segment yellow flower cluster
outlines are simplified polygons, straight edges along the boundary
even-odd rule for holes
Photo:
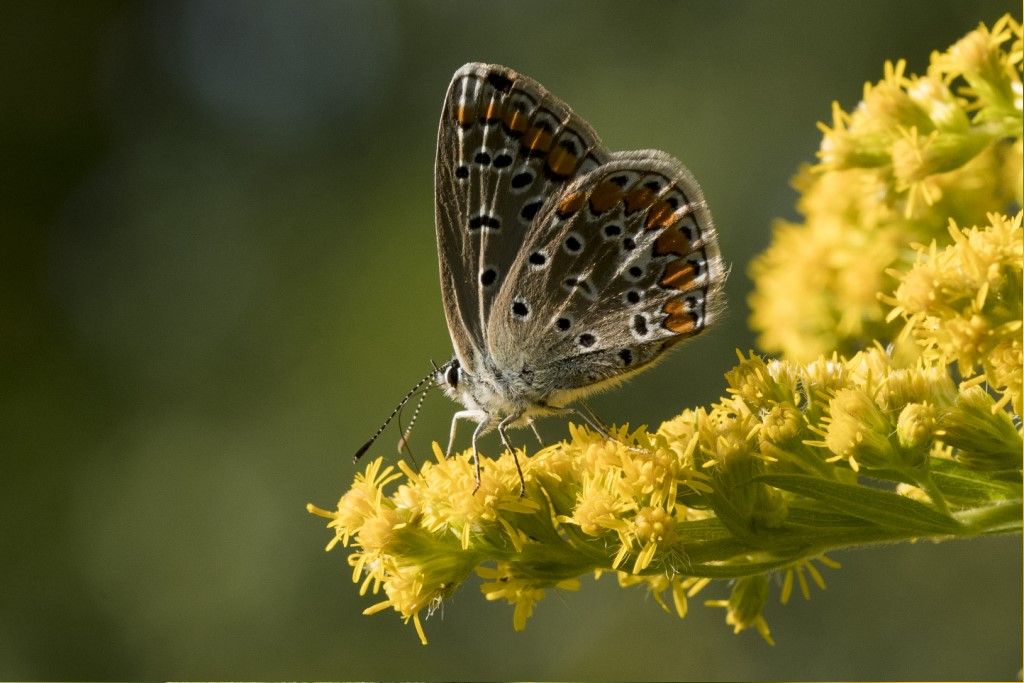
[[[1022,203],[1022,25],[1007,14],[988,29],[983,24],[942,53],[934,53],[925,76],[907,75],[905,60],[886,64],[882,81],[865,85],[862,101],[851,113],[834,104],[832,126],[822,125],[823,137],[816,166],[803,168],[794,182],[801,195],[797,205],[804,218],[802,225],[781,221],[775,227],[773,244],[752,263],[750,271],[757,287],[751,297],[752,326],[760,333],[760,346],[798,361],[833,352],[852,353],[876,339],[891,337],[886,307],[876,294],[894,289],[889,269],[902,269],[914,259],[910,243],[948,242],[946,227],[950,219],[961,225],[982,223],[989,212],[1003,212]]]
[[[688,448],[659,434],[617,432],[613,440],[574,426],[572,442],[555,445],[530,458],[521,453],[527,484],[526,496],[519,495],[519,479],[511,453],[486,464],[477,490],[469,452],[446,459],[434,443],[435,462],[428,462],[417,472],[402,462],[395,468],[374,459],[331,513],[309,505],[309,511],[328,518],[335,535],[329,546],[355,544],[359,549],[349,559],[363,592],[383,590],[388,598],[367,610],[368,614],[390,607],[415,624],[425,643],[419,614],[428,611],[475,570],[486,581],[481,588],[488,600],[504,599],[515,606],[514,626],[521,630],[546,588],[577,588],[579,575],[592,571],[615,571],[627,565],[632,575],[660,568],[650,587],[661,605],[660,593],[670,587],[677,609],[685,613],[685,594],[696,582],[664,569],[665,563],[679,560],[680,541],[676,532],[678,520],[705,516],[677,503],[679,486],[702,486],[703,475],[692,469],[692,443]],[[384,490],[397,479],[403,480],[389,495]],[[616,547],[610,556],[606,550],[607,542]]]
[[[980,369],[984,380],[1003,395],[997,408],[1010,404],[1015,413],[1021,413],[1024,352],[1022,345],[1022,292],[1024,288],[1024,246],[1023,213],[1012,219],[996,214],[989,215],[989,226],[962,231],[951,220],[949,229],[954,245],[939,250],[934,242],[927,248],[919,247],[917,262],[906,274],[893,273],[900,283],[893,297],[882,298],[893,307],[890,319],[902,316],[907,322],[904,332],[920,344],[926,356],[940,363],[957,362],[961,376],[971,377]]]
[[[655,431],[616,429],[608,436],[570,425],[571,438],[530,456],[519,452],[527,484],[523,498],[511,452],[485,463],[480,488],[476,491],[469,452],[445,459],[435,443],[435,459],[417,472],[402,462],[395,467],[373,460],[331,512],[310,506],[310,511],[328,518],[334,537],[327,549],[339,544],[356,546],[349,560],[363,593],[384,591],[386,598],[366,610],[367,615],[390,607],[415,625],[425,643],[420,614],[428,613],[475,571],[482,579],[485,598],[514,604],[514,627],[521,630],[547,588],[576,589],[583,574],[614,572],[623,586],[644,585],[667,610],[662,594],[670,590],[677,614],[685,616],[688,599],[714,578],[738,578],[731,599],[707,603],[728,608],[727,621],[738,630],[752,626],[770,641],[761,610],[768,596],[767,570],[786,571],[786,599],[796,575],[806,595],[805,571],[820,584],[822,579],[810,560],[819,559],[823,549],[927,535],[974,535],[988,528],[961,524],[955,514],[978,504],[989,505],[1008,484],[1000,478],[996,493],[976,473],[1019,469],[1022,441],[1011,420],[979,386],[956,387],[944,368],[921,361],[903,368],[882,350],[877,347],[848,359],[835,356],[803,364],[740,356],[740,363],[727,374],[729,394],[709,409],[687,410]],[[877,491],[858,484],[858,471],[900,483],[901,493]],[[973,488],[962,487],[964,476],[976,480]]]

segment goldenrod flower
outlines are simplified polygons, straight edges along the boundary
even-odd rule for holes
[[[926,444],[930,446],[936,435],[936,431],[939,418],[939,412],[935,405],[925,402],[921,403],[908,403],[899,414],[896,430],[899,444],[907,449],[917,450]]]
[[[822,591],[826,587],[824,579],[814,564],[815,560],[832,569],[838,569],[841,565],[824,554],[816,557],[800,561],[786,567],[780,597],[780,602],[785,605],[790,599],[795,578],[800,587],[800,591],[805,600],[810,600],[810,587],[805,576],[809,575],[817,587]]]
[[[527,620],[532,614],[535,603],[544,597],[544,590],[537,587],[536,583],[528,579],[514,576],[512,564],[499,562],[495,568],[478,567],[475,572],[487,581],[480,587],[486,599],[491,601],[503,599],[514,606],[513,626],[516,631],[524,631]],[[554,587],[566,590],[579,590],[579,582],[576,578],[555,583]]]
[[[989,393],[979,386],[969,386],[961,392],[955,404],[944,413],[941,421],[942,441],[956,449],[955,458],[972,469],[991,470],[1020,470],[1022,464],[1023,444],[1019,429],[1004,411],[999,410]]]
[[[764,440],[774,444],[784,446],[792,442],[800,433],[806,425],[802,414],[792,403],[780,403],[771,407],[762,419],[760,437]]]
[[[945,365],[925,365],[909,368],[893,367],[885,375],[885,380],[879,389],[878,398],[887,409],[893,411],[900,409],[900,407],[921,402],[930,402],[940,407],[951,405],[957,396],[957,389]]]
[[[891,425],[872,400],[864,392],[853,389],[844,389],[839,391],[830,403],[830,415],[825,440],[829,449],[839,458],[848,458],[852,468],[857,469],[859,463],[870,464],[881,467],[893,463],[895,454],[887,436],[891,431]]]
[[[710,583],[710,579],[695,577],[670,577],[664,574],[646,575],[637,575],[618,571],[617,576],[620,587],[625,588],[640,585],[647,587],[649,593],[660,607],[667,613],[671,611],[663,595],[666,591],[670,591],[674,610],[679,618],[684,618],[688,612],[688,598],[692,598]]]
[[[907,75],[905,60],[886,63],[881,81],[865,85],[862,102],[849,114],[834,104],[831,125],[820,124],[823,134],[817,167],[802,170],[793,183],[801,193],[797,208],[805,218],[802,224],[778,223],[771,247],[751,263],[750,272],[756,286],[750,299],[752,326],[760,332],[760,346],[803,362],[835,350],[847,354],[866,347],[872,339],[892,337],[885,307],[876,294],[893,289],[890,269],[905,270],[908,242],[948,244],[947,223],[980,224],[989,212],[1001,212],[1022,201],[1021,24],[1007,15],[989,29],[981,25],[943,53],[934,53],[925,76]],[[965,325],[962,335],[984,334],[985,321],[977,321],[978,328]],[[907,293],[927,296],[927,287],[910,285]]]
[[[476,571],[485,578],[484,597],[514,604],[513,623],[520,630],[549,587],[574,588],[579,577],[591,572],[617,571],[621,585],[645,584],[663,607],[662,593],[671,588],[676,611],[686,613],[686,596],[712,579],[739,578],[741,587],[727,603],[730,623],[740,630],[753,626],[767,638],[767,628],[752,606],[763,603],[764,574],[778,568],[791,573],[784,586],[787,597],[794,577],[803,587],[805,571],[816,583],[820,578],[809,562],[827,548],[922,537],[972,536],[987,531],[991,513],[972,515],[1020,493],[1020,482],[1006,479],[1006,470],[1021,470],[1022,435],[1011,419],[981,387],[968,383],[955,387],[946,368],[923,358],[905,368],[877,346],[847,359],[837,355],[802,364],[741,355],[725,397],[708,409],[687,410],[655,431],[614,429],[609,437],[572,425],[569,439],[531,455],[517,454],[527,474],[527,496],[520,498],[512,453],[485,462],[482,488],[473,494],[474,479],[468,453],[437,459],[416,472],[402,463],[398,472],[374,459],[333,511],[310,510],[328,518],[337,543],[356,546],[349,560],[363,592],[384,592],[387,598],[368,609],[368,614],[390,607],[421,630],[421,618]],[[888,493],[859,483],[858,470],[898,479],[899,491]]]
[[[762,574],[751,577],[745,577],[736,581],[731,595],[728,600],[712,600],[706,601],[705,605],[727,609],[726,623],[734,627],[734,633],[738,633],[753,626],[767,643],[774,645],[768,625],[763,616],[762,611],[768,596],[768,578]]]
[[[586,477],[582,479],[575,507],[571,516],[563,517],[562,521],[574,524],[585,534],[592,536],[598,536],[609,530],[619,533],[621,538],[625,538],[629,525],[624,518],[625,514],[636,506],[633,501],[623,499],[614,492],[616,473],[610,469],[607,475],[600,477]]]
[[[1003,394],[999,407],[1009,403],[1019,412],[1022,400],[1021,378],[1024,355],[1021,344],[1022,286],[1024,279],[1024,232],[1021,214],[1012,219],[992,213],[987,226],[962,230],[951,220],[948,228],[954,244],[939,251],[934,243],[917,249],[917,261],[906,274],[893,273],[902,280],[892,297],[883,297],[894,306],[889,318],[903,317],[906,321],[904,335],[915,339],[921,346],[924,354],[941,365],[956,361],[962,376],[971,377],[980,371],[989,384]]]
[[[661,508],[648,506],[638,511],[633,520],[632,534],[642,548],[638,553],[632,572],[638,574],[649,567],[659,547],[662,549],[675,547],[678,539],[675,527],[676,521],[673,514]]]

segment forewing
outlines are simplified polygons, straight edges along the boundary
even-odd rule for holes
[[[474,367],[487,348],[486,323],[494,297],[501,288],[528,231],[545,202],[562,191],[568,182],[598,167],[610,157],[593,130],[566,105],[533,80],[503,66],[471,63],[457,70],[446,94],[439,130],[435,168],[435,215],[443,302],[455,352],[466,367]]]
[[[547,395],[593,387],[636,371],[653,362],[671,345],[704,331],[725,305],[721,291],[727,272],[719,254],[717,239],[709,212],[698,184],[681,163],[665,153],[653,151],[616,153],[609,162],[573,182],[543,207],[495,302],[487,333],[498,369],[528,370],[540,393]]]

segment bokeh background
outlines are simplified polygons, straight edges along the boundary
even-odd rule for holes
[[[716,2],[316,2],[193,0],[186,2],[3,3],[0,7],[0,279],[0,678],[539,679],[1015,679],[1021,666],[1021,546],[1019,537],[835,552],[845,568],[827,572],[828,590],[766,610],[778,645],[770,648],[751,632],[732,636],[721,611],[694,604],[685,621],[664,613],[641,592],[586,578],[580,593],[549,593],[522,634],[513,632],[511,606],[487,603],[471,583],[426,622],[428,648],[391,612],[365,618],[342,551],[322,552],[330,535],[303,505],[331,506],[356,472],[350,456],[426,369],[451,354],[438,293],[432,217],[432,151],[442,97],[452,72],[465,61],[498,61],[530,74],[573,105],[614,149],[659,147],[683,159],[704,185],[732,268],[729,319],[660,366],[593,404],[605,421],[657,424],[683,408],[717,398],[735,351],[755,343],[746,325],[747,263],[767,245],[774,217],[795,217],[789,180],[801,162],[811,161],[833,98],[850,108],[887,59],[906,57],[913,72],[979,22],[1020,10],[1019,1]],[[411,443],[420,455],[445,436],[453,406],[437,395],[427,403]],[[553,419],[540,427],[549,441],[565,434],[565,424]],[[398,433],[392,429],[375,450],[392,454]],[[728,587],[714,584],[700,598],[724,597]]]

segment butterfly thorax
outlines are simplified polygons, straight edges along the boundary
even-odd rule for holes
[[[435,381],[450,398],[460,403],[469,411],[479,413],[478,421],[498,421],[511,416],[517,417],[509,426],[515,426],[521,424],[531,417],[552,414],[560,411],[561,407],[549,404],[545,399],[547,392],[545,388],[536,386],[533,371],[526,365],[516,370],[503,370],[491,364],[484,364],[469,370],[462,366],[458,358],[454,358],[437,370]]]

